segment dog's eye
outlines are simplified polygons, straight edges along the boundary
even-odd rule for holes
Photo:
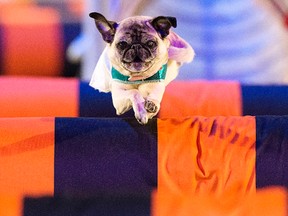
[[[117,46],[118,49],[123,50],[127,48],[128,47],[128,43],[124,41],[122,41],[118,43]]]
[[[157,46],[157,43],[154,41],[150,40],[146,42],[146,44],[149,48],[153,48]]]

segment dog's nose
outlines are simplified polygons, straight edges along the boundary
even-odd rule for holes
[[[133,49],[138,50],[142,47],[141,44],[134,44],[130,47]]]

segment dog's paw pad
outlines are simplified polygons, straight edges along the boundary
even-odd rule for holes
[[[144,106],[147,111],[147,112],[152,113],[156,113],[158,111],[158,107],[156,106],[154,102],[148,100],[146,101],[145,102]]]

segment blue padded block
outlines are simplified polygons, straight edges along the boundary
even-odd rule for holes
[[[288,116],[257,116],[256,119],[256,187],[260,188],[268,186],[284,186],[288,187]]]
[[[242,85],[242,97],[243,115],[288,115],[288,86],[277,85],[271,86],[266,85],[256,86]]]
[[[113,108],[111,93],[102,93],[97,90],[94,89],[85,82],[81,81],[79,85],[79,89],[80,93],[79,98],[79,116],[84,117],[121,117],[119,118],[128,117],[134,117],[134,114],[132,109],[126,113],[120,116],[117,116],[116,113],[114,106]]]
[[[80,194],[91,195],[101,193],[141,193],[150,192],[155,187],[157,187],[157,119],[152,120],[145,126],[141,125],[133,118],[122,119],[118,118],[56,118],[55,127],[55,194]]]
[[[151,203],[150,194],[143,196],[111,195],[96,195],[92,197],[73,197],[61,196],[51,197],[29,198],[24,199],[24,216],[95,216],[93,215],[102,216],[113,216],[117,215],[134,216],[147,216],[151,215]]]

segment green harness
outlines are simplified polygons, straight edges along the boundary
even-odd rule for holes
[[[167,68],[167,64],[164,64],[159,71],[152,76],[145,79],[139,80],[129,81],[129,76],[126,76],[122,74],[117,70],[113,67],[112,68],[112,72],[111,70],[112,75],[112,79],[113,79],[119,82],[127,84],[138,84],[147,83],[156,82],[160,82],[164,80],[165,80],[166,76]]]

